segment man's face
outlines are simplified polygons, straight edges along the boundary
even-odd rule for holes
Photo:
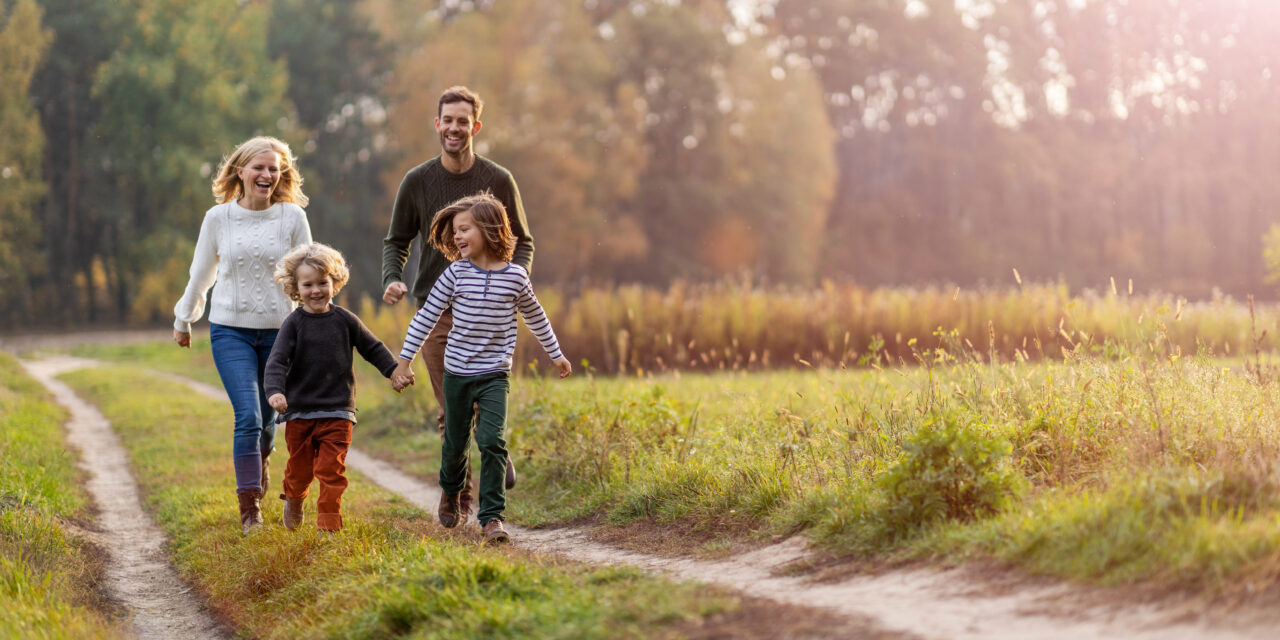
[[[458,157],[471,152],[471,148],[473,136],[479,131],[480,125],[479,121],[474,120],[473,107],[470,103],[461,101],[446,103],[441,107],[440,114],[435,120],[435,126],[439,137],[443,152],[451,156]]]

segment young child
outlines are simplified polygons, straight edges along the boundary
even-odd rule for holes
[[[486,543],[508,542],[510,536],[503,527],[507,450],[504,436],[510,373],[517,334],[517,309],[554,363],[562,379],[573,369],[560,350],[554,332],[532,288],[527,270],[512,262],[515,240],[502,203],[487,193],[459,199],[435,214],[429,233],[429,241],[453,262],[437,280],[427,299],[410,323],[393,380],[402,387],[412,383],[410,364],[444,310],[452,305],[454,323],[447,340],[443,386],[445,416],[439,484],[443,494],[437,514],[442,526],[453,527],[467,518],[458,501],[465,481],[474,405],[477,410],[475,435],[481,458],[478,516]]]
[[[270,405],[281,414],[276,421],[287,423],[285,437],[289,453],[283,484],[283,525],[292,531],[303,523],[303,504],[313,477],[320,481],[316,525],[320,531],[335,532],[342,528],[341,497],[348,484],[345,474],[345,458],[349,449],[356,420],[353,348],[385,377],[391,377],[397,363],[388,349],[353,313],[330,302],[349,280],[349,271],[342,254],[325,244],[311,243],[293,249],[277,264],[274,275],[290,298],[302,304],[285,318],[265,367],[265,389]],[[397,392],[405,386],[393,380]]]

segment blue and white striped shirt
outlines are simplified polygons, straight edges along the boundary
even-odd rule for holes
[[[402,359],[412,361],[444,311],[452,304],[453,326],[448,335],[444,361],[445,370],[454,375],[469,376],[511,370],[517,335],[517,310],[553,361],[563,356],[552,327],[534,293],[527,270],[511,262],[503,269],[488,271],[479,268],[468,259],[461,259],[451,264],[437,280],[423,305],[411,320],[400,355]]]

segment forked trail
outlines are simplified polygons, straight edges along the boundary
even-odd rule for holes
[[[733,589],[748,595],[800,606],[820,608],[859,620],[873,620],[878,628],[939,640],[1115,639],[1186,640],[1275,639],[1275,626],[1261,623],[1211,621],[1172,606],[1150,605],[1100,606],[1080,588],[1066,584],[1025,581],[1016,587],[1002,587],[965,569],[912,569],[857,576],[830,582],[781,574],[784,567],[804,558],[808,550],[798,537],[725,560],[713,561],[639,553],[592,541],[589,530],[572,527],[534,530],[508,525],[515,545],[592,564],[633,566],[679,579],[699,581]],[[348,465],[381,486],[433,514],[440,497],[438,489],[352,447],[347,458]],[[193,390],[213,398],[226,400],[223,390],[192,380],[184,380]]]
[[[833,612],[854,620],[872,620],[877,628],[933,639],[1129,639],[1174,640],[1275,638],[1275,626],[1262,620],[1220,616],[1211,619],[1201,611],[1190,611],[1166,603],[1101,605],[1088,590],[1063,583],[1025,580],[1009,588],[964,569],[907,569],[820,582],[801,576],[784,575],[780,570],[809,553],[799,537],[724,560],[714,561],[636,553],[593,541],[588,530],[570,527],[538,530],[510,527],[516,545],[592,564],[631,565],[682,580],[694,580],[734,589],[748,595]],[[163,537],[142,511],[124,455],[104,419],[51,376],[94,362],[56,356],[25,365],[73,411],[73,424],[91,423],[94,435],[80,435],[81,426],[68,426],[72,442],[81,444],[85,467],[92,475],[91,490],[102,510],[103,527],[113,538],[107,545],[113,550],[113,589],[134,614],[140,632],[156,638],[149,625],[188,625],[168,637],[220,637],[221,631],[161,560]],[[439,497],[437,488],[353,448],[346,459],[351,468],[423,509],[433,513]],[[191,380],[182,380],[195,391],[225,401],[223,390]],[[146,585],[146,596],[128,593],[138,585]]]

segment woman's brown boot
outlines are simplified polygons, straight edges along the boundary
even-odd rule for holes
[[[262,493],[256,489],[251,489],[242,492],[238,492],[239,508],[242,527],[242,532],[246,534],[254,527],[261,526],[263,522],[261,511],[260,501]]]

